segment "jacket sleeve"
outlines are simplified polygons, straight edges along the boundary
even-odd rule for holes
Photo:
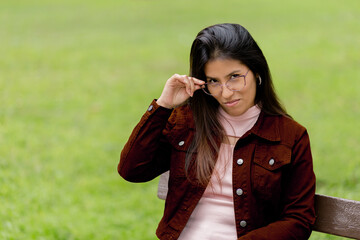
[[[285,187],[281,197],[281,204],[283,208],[280,219],[266,226],[254,230],[245,235],[237,239],[241,240],[268,240],[270,239],[285,240],[295,239],[300,240],[309,239],[311,232],[311,228],[315,221],[314,199],[315,195],[315,176],[313,170],[313,166],[309,138],[305,129],[298,140],[293,147],[292,152],[292,163],[284,176],[285,181],[284,185]]]
[[[167,109],[159,106],[154,99],[148,109],[134,129],[123,149],[121,153],[120,160],[117,168],[120,175],[126,180],[132,182],[143,182],[151,180],[159,175],[169,169],[169,164],[170,148],[168,143],[162,133],[167,125],[168,119],[172,113],[172,109]]]

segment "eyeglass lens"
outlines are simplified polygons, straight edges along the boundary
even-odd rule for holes
[[[240,91],[245,85],[245,76],[238,76],[240,77],[233,78],[228,80],[225,84],[225,85],[229,90],[234,91]],[[209,82],[210,83],[207,83],[205,88],[203,88],[203,89],[206,94],[213,95],[217,95],[221,94],[223,88],[223,84],[217,82],[213,83]]]

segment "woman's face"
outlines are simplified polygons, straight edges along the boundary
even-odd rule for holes
[[[210,61],[206,63],[204,70],[206,77],[206,82],[212,81],[212,82],[216,81],[223,84],[221,93],[213,97],[217,100],[222,108],[230,115],[235,116],[239,116],[245,112],[254,105],[255,98],[256,94],[256,80],[254,75],[251,69],[248,73],[249,68],[238,60],[230,59],[223,59],[219,58]],[[245,79],[246,83],[245,87],[238,91],[232,91],[225,87],[225,83],[231,78],[237,77],[239,75],[244,75],[247,73]]]

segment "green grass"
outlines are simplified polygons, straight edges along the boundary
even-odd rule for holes
[[[223,22],[237,22],[247,27],[262,48],[269,62],[278,92],[291,115],[309,129],[317,179],[317,193],[360,200],[360,130],[359,126],[360,110],[360,2],[356,0],[341,2],[333,0],[325,1],[205,1],[118,1],[114,0],[92,1],[71,0],[47,1],[3,0],[0,6],[0,239],[155,239],[154,232],[162,214],[163,202],[156,198],[156,181],[144,184],[128,184],[117,175],[116,168],[120,152],[132,129],[152,99],[158,97],[167,78],[175,73],[187,74],[190,45],[197,32],[207,25]],[[311,239],[342,239],[314,232]]]

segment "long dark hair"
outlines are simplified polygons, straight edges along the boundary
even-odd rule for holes
[[[249,68],[256,76],[261,76],[261,85],[257,84],[255,104],[258,104],[263,112],[274,115],[287,115],[286,111],[280,102],[275,92],[273,85],[269,68],[266,59],[258,45],[247,30],[243,26],[236,24],[218,24],[206,28],[199,32],[192,45],[190,56],[190,76],[205,80],[204,68],[207,62],[218,58],[238,60]],[[186,172],[190,177],[190,169],[195,169],[195,178],[200,185],[206,185],[209,181],[216,162],[220,144],[225,135],[222,127],[218,120],[217,116],[219,104],[216,99],[211,96],[207,95],[202,91],[196,91],[193,97],[189,99],[189,104],[193,113],[196,130],[194,138],[187,155],[186,160]],[[196,158],[192,157],[194,152],[198,152]]]

